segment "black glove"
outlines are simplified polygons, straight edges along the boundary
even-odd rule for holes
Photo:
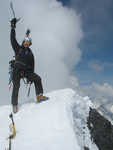
[[[14,17],[11,21],[11,26],[12,28],[16,28],[17,19],[15,18]]]

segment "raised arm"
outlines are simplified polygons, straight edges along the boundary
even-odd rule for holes
[[[12,18],[11,24],[11,28],[10,39],[12,47],[15,53],[16,56],[18,53],[18,49],[19,51],[20,46],[17,41],[16,38],[16,34],[15,30],[16,26],[16,18],[14,18],[13,20]]]

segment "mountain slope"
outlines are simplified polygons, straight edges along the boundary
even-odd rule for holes
[[[48,101],[38,104],[33,103],[29,103],[23,104],[20,108],[18,113],[14,115],[15,125],[16,125],[17,133],[16,137],[13,141],[12,146],[12,150],[38,150],[36,149],[45,150],[53,150],[51,149],[58,150],[80,150],[85,146],[89,147],[92,150],[97,150],[96,146],[92,143],[90,139],[90,135],[87,127],[86,124],[87,117],[89,113],[89,108],[91,105],[90,100],[86,97],[81,97],[74,91],[70,89],[63,89],[65,90],[60,90],[52,92],[47,94],[50,98]],[[8,116],[11,111],[11,106],[2,106],[0,109],[0,120],[2,120],[1,124],[0,125],[0,150],[5,149],[6,143],[6,138],[9,134],[9,130],[8,126],[10,123]],[[86,136],[84,136],[83,131],[84,130],[82,130],[85,125],[84,131]]]

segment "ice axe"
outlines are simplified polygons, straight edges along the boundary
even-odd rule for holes
[[[10,5],[10,7],[12,11],[13,17],[14,18],[16,18],[15,13],[13,6],[13,2],[11,0]],[[16,19],[16,22],[19,22],[21,18],[17,18],[19,19]]]

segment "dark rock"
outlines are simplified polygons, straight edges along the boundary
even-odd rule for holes
[[[89,116],[87,121],[88,127],[90,131],[91,135],[91,137],[93,141],[97,146],[99,149],[100,150],[113,150],[113,125],[104,117],[95,109],[90,108]]]

